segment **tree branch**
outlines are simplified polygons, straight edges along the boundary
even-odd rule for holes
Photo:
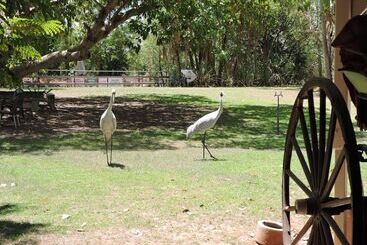
[[[69,49],[53,52],[44,56],[38,61],[20,65],[11,69],[11,71],[15,77],[20,78],[32,73],[36,72],[41,69],[47,68],[51,66],[57,65],[63,62],[81,60],[87,58],[91,48],[110,33],[121,24],[125,22],[129,19],[146,11],[146,5],[141,5],[130,9],[121,14],[116,15],[112,17],[110,23],[106,23],[106,19],[114,10],[119,8],[121,5],[126,5],[126,1],[120,4],[118,0],[109,0],[106,4],[100,11],[92,27],[87,32],[83,40],[77,45]]]

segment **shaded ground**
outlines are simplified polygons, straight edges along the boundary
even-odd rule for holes
[[[13,240],[25,235],[35,233],[45,228],[48,225],[38,223],[22,222],[18,222],[10,220],[4,220],[0,218],[0,244],[4,243],[8,240]],[[20,207],[18,205],[10,204],[7,204],[0,206],[0,216],[8,215],[19,210]]]
[[[209,100],[202,96],[174,95],[170,96],[156,95],[136,95],[127,97],[117,97],[113,110],[118,122],[118,130],[115,135],[115,149],[174,149],[178,146],[166,141],[185,140],[184,132],[188,126],[203,115],[216,109],[218,103]],[[0,147],[4,150],[36,151],[41,150],[58,150],[62,147],[93,150],[102,148],[103,146],[99,129],[99,117],[107,107],[109,97],[92,97],[88,98],[57,98],[57,112],[41,111],[33,118],[28,114],[25,122],[20,129],[14,129],[9,121],[7,126],[1,128],[2,132]],[[282,149],[284,145],[284,134],[276,135],[276,106],[248,105],[225,105],[225,109],[214,130],[211,130],[208,136],[210,145],[217,147],[234,147],[264,149]],[[286,131],[291,105],[282,105],[280,113],[280,125],[282,132]],[[196,140],[201,136],[193,136]]]
[[[188,123],[210,111],[209,109],[191,105],[185,104],[186,96],[180,95],[179,98],[181,102],[179,105],[176,101],[169,97],[165,97],[165,101],[160,101],[159,97],[147,99],[146,97],[139,98],[117,97],[113,109],[117,119],[119,129],[131,130],[144,129],[155,127],[166,129],[182,130],[186,127]],[[109,97],[93,97],[89,98],[58,98],[57,104],[58,111],[54,113],[43,112],[39,113],[36,120],[32,120],[32,124],[27,124],[21,131],[25,132],[46,133],[59,133],[67,132],[67,133],[99,130],[99,124],[100,116],[108,106]],[[200,103],[203,101],[209,103],[211,102],[199,97],[189,98]]]

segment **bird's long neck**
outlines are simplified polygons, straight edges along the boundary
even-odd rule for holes
[[[112,110],[112,108],[114,101],[115,98],[115,94],[113,93],[110,99],[109,105],[107,109],[110,111]]]
[[[219,117],[221,114],[223,110],[223,101],[221,96],[220,104],[218,109],[218,113],[217,117]]]

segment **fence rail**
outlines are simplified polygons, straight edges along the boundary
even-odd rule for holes
[[[164,73],[161,75],[152,75],[145,71],[125,71],[121,70],[119,71],[97,70],[53,70],[45,70],[31,76],[23,78],[23,83],[26,85],[36,85],[59,86],[169,86],[169,77]]]

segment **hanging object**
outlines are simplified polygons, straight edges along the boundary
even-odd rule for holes
[[[75,75],[79,75],[78,76],[82,75],[86,75],[85,66],[84,61],[77,61],[77,64],[74,70],[75,70]]]
[[[365,87],[367,72],[367,33],[366,29],[367,23],[367,15],[360,15],[354,17],[348,21],[332,44],[333,47],[340,48],[340,55],[343,66],[340,70],[344,72],[344,78],[353,102],[357,109],[357,115],[356,119],[361,130],[367,130],[367,103],[366,96],[364,89],[360,90],[360,89]]]
[[[197,77],[197,76],[192,70],[188,69],[182,69],[181,72],[185,78],[187,83],[189,84],[190,83],[194,81]]]

